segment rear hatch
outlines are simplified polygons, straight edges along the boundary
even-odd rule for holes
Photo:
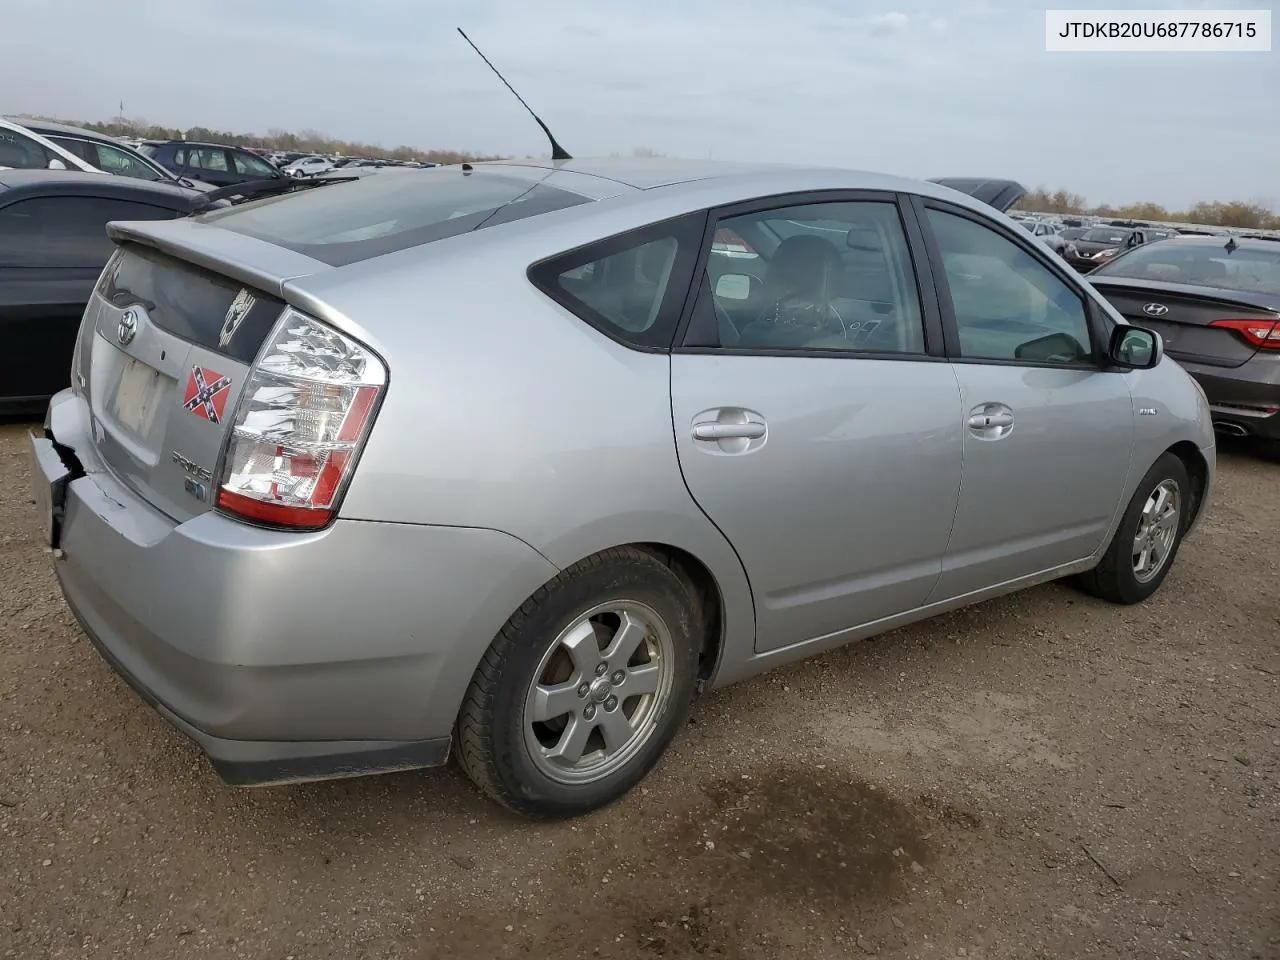
[[[1172,283],[1154,284],[1150,281],[1090,276],[1090,283],[1131,323],[1151,329],[1161,334],[1168,354],[1178,360],[1222,367],[1239,367],[1255,355],[1259,349],[1235,328],[1210,326],[1217,320],[1255,320],[1265,324],[1280,320],[1280,315],[1277,311],[1225,290]]]
[[[477,230],[588,202],[588,197],[551,185],[573,175],[551,170],[514,171],[477,168],[403,171],[258,201],[207,214],[197,220],[109,224],[108,231],[118,248],[99,280],[84,314],[73,360],[73,387],[90,406],[95,460],[146,501],[179,523],[213,508],[224,448],[252,367],[286,310],[285,291],[290,281]],[[348,438],[306,440],[305,431],[340,422],[319,408],[332,400],[324,372],[296,375],[307,382],[305,409],[295,387],[279,387],[288,377],[274,369],[271,387],[255,390],[257,428],[284,442],[311,443],[312,461],[330,462],[327,451],[349,446]],[[346,363],[309,339],[305,348],[281,347],[321,369]],[[334,488],[313,479],[308,488],[331,495]],[[300,470],[306,467],[300,454],[290,462]],[[289,476],[301,485],[308,477],[295,472]],[[254,477],[264,473],[254,460]]]
[[[73,359],[73,388],[85,398],[91,413],[96,459],[132,490],[178,523],[211,509],[220,451],[251,364],[285,306],[269,282],[245,283],[126,236],[103,273],[87,307]],[[313,273],[323,265],[279,250],[296,261],[286,275]],[[254,247],[267,246],[247,238],[234,238]],[[187,256],[198,256],[198,249],[185,251]]]

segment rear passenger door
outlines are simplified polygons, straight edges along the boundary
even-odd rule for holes
[[[1101,316],[1073,278],[1049,262],[1037,248],[1013,230],[975,212],[932,200],[916,201],[939,291],[948,352],[963,395],[963,416],[956,426],[963,443],[963,482],[949,547],[933,601],[953,598],[1086,558],[1099,548],[1119,505],[1133,446],[1133,405],[1125,373],[1103,367]]]
[[[704,240],[692,305],[671,360],[671,399],[677,452],[688,490],[735,547],[749,576],[756,606],[759,653],[819,638],[919,607],[937,583],[960,487],[960,393],[944,355],[936,300],[920,297],[917,267],[928,285],[928,263],[913,263],[903,211],[892,193],[795,195],[713,213]]]

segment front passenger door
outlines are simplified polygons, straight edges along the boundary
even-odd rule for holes
[[[1028,243],[973,212],[928,200],[920,205],[938,286],[948,350],[962,393],[963,481],[951,540],[933,600],[946,600],[1086,558],[1099,548],[1120,502],[1133,444],[1133,405],[1125,373],[1100,367],[1099,337],[1092,332],[1087,297]]]

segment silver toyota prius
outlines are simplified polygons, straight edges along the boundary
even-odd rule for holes
[[[1210,496],[1216,460],[1209,408],[1194,380],[1164,355],[1160,336],[1127,322],[1072,269],[1000,212],[1021,190],[981,181],[923,182],[841,170],[673,161],[507,161],[394,172],[174,221],[112,223],[115,251],[85,312],[69,375],[31,446],[40,522],[67,602],[104,658],[235,785],[260,785],[436,766],[454,753],[484,793],[530,817],[569,817],[613,801],[642,779],[680,729],[698,692],[929,616],[1059,577],[1115,603],[1138,603],[1157,590]]]

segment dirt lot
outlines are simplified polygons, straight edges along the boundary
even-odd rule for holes
[[[1055,584],[892,634],[705,697],[664,763],[641,789],[616,806],[573,824],[529,825],[481,800],[456,769],[251,792],[223,787],[197,753],[112,674],[77,630],[32,534],[19,428],[0,428],[0,957],[44,957],[461,958],[963,958],[1107,957],[1280,958],[1280,564],[1280,467],[1224,450],[1216,502],[1157,598],[1140,608],[1117,609]]]

